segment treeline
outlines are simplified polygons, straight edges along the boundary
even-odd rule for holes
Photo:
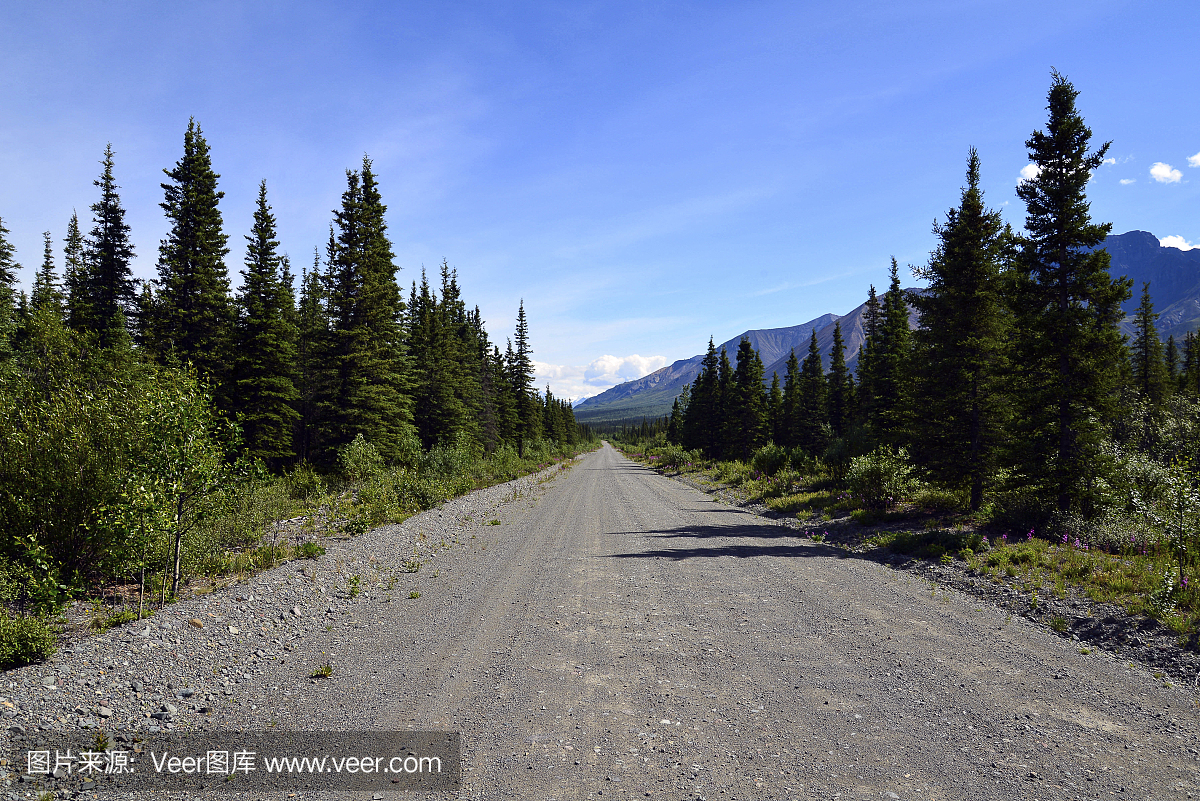
[[[116,182],[112,147],[105,148],[89,230],[74,213],[67,223],[60,273],[50,232],[29,296],[15,290],[19,265],[0,219],[0,530],[0,626],[7,625],[4,607],[45,614],[79,591],[116,582],[159,586],[161,600],[172,596],[187,571],[215,570],[228,549],[252,546],[270,520],[245,517],[262,498],[279,494],[308,497],[329,480],[371,482],[346,515],[358,526],[394,519],[476,485],[548,462],[593,435],[576,423],[570,403],[535,388],[528,321],[521,303],[513,336],[502,351],[485,330],[478,307],[467,307],[455,272],[444,262],[433,286],[424,272],[404,293],[400,286],[378,181],[369,158],[346,174],[346,188],[331,222],[328,242],[297,279],[281,246],[265,182],[259,185],[254,219],[247,221],[241,287],[233,292],[225,261],[231,250],[220,207],[222,196],[203,133],[193,120],[184,134],[183,155],[164,175],[162,208],[171,226],[157,253],[157,277],[139,284],[131,273],[134,250]]]
[[[824,369],[814,332],[802,361],[793,352],[784,375],[764,390],[763,364],[747,339],[742,340],[733,361],[710,343],[700,374],[675,402],[666,431],[668,440],[713,458],[747,460],[769,441],[834,466],[881,449],[911,462],[937,483],[963,492],[970,509],[979,510],[993,491],[1012,490],[1026,508],[1026,519],[1044,522],[1057,513],[1092,518],[1114,507],[1150,519],[1174,503],[1194,514],[1200,385],[1200,347],[1191,333],[1181,346],[1159,340],[1148,285],[1143,286],[1134,339],[1128,343],[1118,328],[1132,282],[1110,277],[1108,252],[1098,248],[1112,227],[1089,219],[1085,184],[1106,157],[1108,142],[1088,153],[1091,134],[1076,108],[1077,91],[1056,72],[1049,94],[1049,123],[1025,142],[1038,174],[1016,188],[1027,209],[1024,234],[1015,232],[983,201],[978,154],[971,149],[959,205],[933,226],[939,242],[927,263],[913,269],[929,286],[911,293],[901,290],[896,261],[892,260],[889,289],[880,297],[870,287],[864,323],[866,337],[854,376],[847,370],[840,324],[835,329],[829,370]],[[909,330],[910,310],[918,313],[918,328]]]
[[[455,272],[442,263],[439,288],[431,288],[423,271],[405,303],[384,218],[386,210],[369,157],[346,174],[347,186],[331,222],[328,244],[301,276],[298,297],[289,257],[281,251],[265,181],[259,187],[256,210],[247,235],[241,290],[233,294],[224,260],[231,250],[219,205],[222,196],[203,133],[193,119],[186,130],[182,158],[165,173],[163,209],[171,228],[159,248],[156,279],[138,284],[131,273],[133,249],[115,181],[112,146],[105,151],[90,233],[82,234],[77,216],[70,219],[65,240],[63,281],[59,281],[50,234],[30,299],[13,292],[16,268],[8,244],[0,270],[9,347],[22,347],[37,309],[57,318],[73,333],[102,348],[129,341],[140,359],[165,367],[191,366],[210,387],[217,411],[240,426],[245,449],[276,468],[303,460],[329,468],[340,449],[360,433],[393,462],[418,440],[424,448],[465,436],[492,450],[505,442],[519,444],[543,437],[573,443],[578,435],[570,404],[535,390],[527,323],[521,306],[515,334],[503,353],[489,339],[478,309],[465,306]]]

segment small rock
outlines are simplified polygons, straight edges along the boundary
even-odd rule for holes
[[[176,707],[172,704],[168,703],[164,703],[161,708],[163,712],[170,713],[174,713],[178,711]]]
[[[151,718],[165,722],[173,719],[171,713],[164,711],[151,713]]]
[[[302,612],[298,606],[294,606],[291,610],[291,614],[296,617],[302,617]]]
[[[176,693],[178,697],[185,699],[189,698],[196,693],[193,689],[180,689]]]
[[[197,618],[189,619],[188,623],[195,628],[202,629],[204,626],[203,622]]]
[[[231,626],[228,627],[228,632],[231,634],[235,635],[240,633],[238,628]]]
[[[56,686],[57,680],[55,676],[48,676],[50,675],[42,677],[42,686],[47,687],[52,687]]]
[[[136,693],[141,693],[143,690],[143,685],[137,681],[133,681],[130,685],[131,690]]]
[[[107,719],[113,715],[113,710],[109,708],[104,706],[100,706],[97,710],[99,717]]]

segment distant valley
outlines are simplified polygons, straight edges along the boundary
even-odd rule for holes
[[[1108,237],[1102,246],[1110,252],[1112,275],[1133,278],[1132,298],[1123,305],[1126,317],[1121,330],[1132,336],[1132,316],[1140,301],[1142,282],[1148,281],[1159,317],[1157,326],[1164,343],[1171,334],[1181,346],[1185,333],[1200,328],[1200,248],[1187,251],[1162,246],[1155,235],[1140,230]],[[813,330],[827,371],[836,322],[841,322],[847,364],[853,372],[864,337],[862,320],[866,302],[844,315],[828,313],[797,326],[746,331],[716,346],[718,351],[724,346],[732,359],[742,338],[747,336],[765,365],[765,381],[769,383],[774,372],[782,379],[790,352],[794,349],[799,360],[805,357]],[[579,422],[604,422],[657,417],[668,414],[675,396],[699,374],[703,353],[687,359],[679,360],[644,377],[618,385],[576,405],[573,412]],[[881,294],[886,287],[876,287]],[[909,322],[915,325],[915,315]]]

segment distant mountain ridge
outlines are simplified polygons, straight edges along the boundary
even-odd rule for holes
[[[1110,274],[1134,279],[1132,298],[1122,306],[1127,315],[1120,328],[1129,336],[1133,333],[1132,316],[1140,302],[1141,282],[1148,281],[1159,317],[1157,327],[1164,341],[1172,334],[1181,345],[1185,332],[1200,329],[1200,248],[1187,251],[1162,246],[1155,235],[1140,230],[1108,237],[1102,245],[1110,253]],[[824,367],[828,371],[835,323],[841,322],[847,366],[854,371],[865,336],[863,325],[865,303],[844,315],[824,314],[808,322],[787,328],[749,330],[718,345],[717,350],[725,348],[732,359],[742,338],[747,336],[765,364],[765,384],[776,372],[783,379],[789,354],[793,348],[801,361],[807,353],[811,332],[815,329]],[[660,417],[669,413],[675,396],[699,374],[704,355],[675,362],[641,378],[626,382],[585,400],[573,408],[579,422],[597,422]],[[910,315],[910,326],[916,327],[916,314]]]

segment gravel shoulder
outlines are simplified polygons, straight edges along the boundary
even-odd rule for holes
[[[457,498],[435,510],[332,546],[319,561],[289,563],[240,585],[168,607],[151,621],[85,640],[47,663],[0,674],[6,727],[102,728],[384,730],[447,728],[462,731],[465,768],[459,798],[949,799],[1070,798],[1187,798],[1200,793],[1200,712],[1191,691],[1166,687],[1143,667],[1101,650],[1092,652],[1002,608],[798,535],[795,530],[728,505],[630,462],[607,445],[574,464]],[[0,790],[21,797],[22,786],[11,773]],[[334,670],[328,679],[309,678],[325,662]],[[358,575],[360,594],[350,598],[350,577]]]

